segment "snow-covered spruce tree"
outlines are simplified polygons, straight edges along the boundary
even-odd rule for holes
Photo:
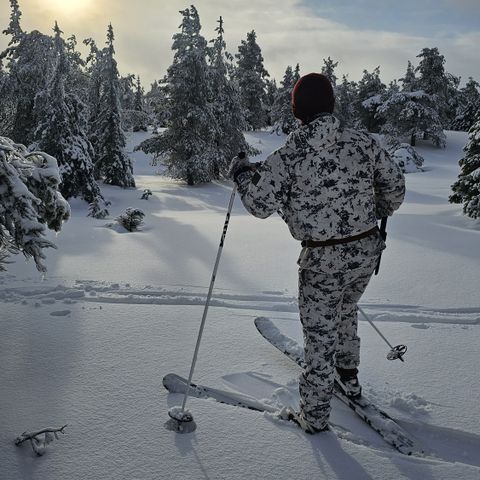
[[[377,108],[377,115],[382,121],[381,133],[388,137],[389,144],[408,141],[410,145],[415,146],[417,138],[422,137],[425,133],[437,146],[444,147],[446,138],[441,125],[435,105],[433,97],[420,90],[421,91],[393,91],[386,95],[382,103]]]
[[[242,151],[254,153],[246,141],[243,132],[246,126],[240,99],[238,86],[234,80],[230,78],[228,64],[232,61],[232,57],[226,50],[226,44],[224,38],[224,26],[222,17],[220,17],[216,28],[217,36],[212,42],[212,46],[209,53],[211,57],[210,66],[210,89],[212,113],[216,120],[217,126],[215,133],[214,142],[219,154],[214,156],[215,162],[213,166],[215,178],[226,174],[232,158]]]
[[[99,62],[101,82],[98,115],[95,120],[94,128],[95,132],[95,164],[96,176],[102,178],[104,183],[125,188],[130,187],[135,187],[132,164],[124,149],[126,142],[124,133],[122,129],[120,99],[119,76],[117,64],[114,58],[115,49],[113,45],[114,37],[113,28],[110,23],[107,34],[107,47],[103,49]]]
[[[53,157],[41,152],[28,152],[24,145],[16,144],[11,140],[0,136],[0,270],[4,270],[9,254],[23,253],[26,258],[33,258],[38,270],[43,272],[47,270],[43,262],[45,258],[44,249],[56,246],[45,238],[46,228],[56,231],[60,230],[64,221],[69,218],[70,210],[68,203],[59,192],[60,177],[56,161]]]
[[[22,14],[17,0],[10,0],[10,5],[11,9],[10,20],[9,26],[3,31],[3,33],[12,37],[9,43],[9,46],[19,43],[22,38],[24,33],[21,27],[20,21]]]
[[[62,181],[60,187],[62,195],[67,199],[80,196],[90,205],[89,215],[98,218],[105,218],[108,214],[105,201],[93,176],[93,149],[88,139],[85,106],[75,93],[67,93],[64,88],[70,73],[70,67],[64,42],[62,38],[60,28],[55,23],[55,48],[57,60],[54,72],[45,91],[37,95],[35,104],[36,116],[39,120],[39,124],[35,132],[35,147],[42,151],[47,151],[56,158],[59,165]]]
[[[7,50],[0,54],[0,136],[7,136],[11,134],[15,123],[17,99],[14,90],[14,81],[8,73],[3,64],[3,59],[7,56],[12,54],[12,50]],[[11,12],[9,25],[2,33],[12,36],[9,42],[9,48],[19,43],[24,33],[20,24],[21,12],[17,0],[11,0]]]
[[[265,110],[267,118],[267,126],[273,126],[274,123],[273,118],[273,112],[275,100],[278,90],[277,84],[275,79],[271,79],[267,78],[265,81],[266,83],[265,98],[264,102]]]
[[[165,80],[159,81],[155,80],[151,85],[150,90],[146,93],[145,98],[146,111],[148,118],[148,123],[157,128],[162,127],[166,127],[169,118],[168,111],[166,107],[166,99],[167,95],[165,87]]]
[[[272,118],[274,122],[274,131],[288,134],[296,128],[297,128],[299,124],[292,111],[292,92],[294,87],[300,76],[298,63],[294,71],[291,66],[287,67],[280,87],[277,92],[272,113]]]
[[[458,79],[446,73],[444,66],[445,62],[444,56],[440,54],[438,48],[424,48],[417,56],[420,60],[418,65],[415,70],[419,74],[418,81],[418,88],[435,97],[435,103],[443,128],[447,128],[449,121],[449,116],[450,104],[453,100],[455,85]]]
[[[341,84],[337,85],[335,90],[336,96],[334,113],[341,122],[342,126],[350,128],[354,126],[356,117],[357,116],[355,106],[357,103],[357,85],[354,81],[349,81],[347,76],[343,75]]]
[[[88,129],[89,139],[96,151],[96,145],[98,140],[96,136],[96,122],[99,115],[100,105],[100,99],[102,84],[102,60],[103,50],[99,49],[93,39],[89,38],[83,41],[84,44],[89,47],[90,51],[86,60],[86,73],[88,77],[87,103],[88,109]],[[95,171],[96,178],[98,179],[97,172]]]
[[[267,116],[265,106],[265,102],[266,78],[270,76],[264,67],[261,49],[257,43],[256,38],[256,32],[253,30],[247,34],[246,40],[242,40],[241,44],[238,48],[238,52],[235,56],[237,59],[237,67],[236,71],[237,79],[240,89],[241,99],[248,128],[252,130],[257,130],[267,126]]]
[[[453,203],[463,203],[463,212],[468,216],[475,219],[480,218],[480,119],[469,129],[469,139],[464,149],[465,155],[459,162],[461,169],[458,179],[452,186],[453,194],[449,197],[449,201]]]
[[[12,36],[9,45],[5,51],[0,54],[0,60],[5,60],[5,66],[8,73],[9,84],[5,86],[15,102],[14,116],[10,135],[17,142],[28,145],[32,142],[33,136],[37,123],[37,119],[33,113],[35,98],[37,94],[45,89],[48,79],[52,72],[53,54],[53,39],[37,31],[27,33],[22,30],[20,24],[21,13],[17,0],[10,0],[12,11],[10,25],[3,33]]]
[[[329,56],[327,59],[323,59],[323,63],[324,63],[321,69],[321,73],[327,77],[330,81],[335,91],[335,89],[337,82],[337,77],[335,74],[335,69],[338,65],[338,62],[334,62]]]
[[[133,130],[134,114],[135,92],[135,75],[129,73],[128,75],[119,77],[119,98],[121,110],[122,128],[126,131]]]
[[[8,73],[3,68],[2,62],[0,58],[0,136],[6,136],[10,135],[13,128],[16,111],[16,100],[13,93],[13,90]]]
[[[211,181],[215,176],[215,164],[218,157],[218,151],[215,141],[218,137],[218,124],[214,115],[210,99],[211,95],[209,82],[210,74],[206,59],[207,43],[204,37],[200,34],[201,26],[198,11],[192,6],[180,12],[182,16],[181,31],[173,36],[172,48],[175,52],[172,65],[168,69],[166,107],[169,113],[169,121],[167,130],[143,142],[138,148],[147,153],[153,153],[156,159],[162,156],[162,161],[167,168],[168,174],[174,178],[186,181],[188,185],[192,185]]]
[[[363,76],[358,84],[356,110],[358,116],[357,123],[360,128],[364,128],[368,131],[378,133],[381,126],[381,120],[376,115],[377,108],[382,102],[382,96],[386,90],[385,85],[381,82],[380,75],[380,67],[376,67],[371,73],[366,70],[363,71]]]
[[[119,78],[119,97],[120,103],[122,110],[133,110],[135,101],[135,75],[129,74]]]
[[[408,60],[407,69],[404,77],[399,80],[402,84],[402,91],[406,92],[419,91],[419,86],[418,81],[415,74],[415,70],[410,60],[409,62]]]
[[[470,77],[464,88],[460,90],[459,106],[458,106],[455,119],[452,124],[452,128],[459,131],[468,131],[476,121],[480,119],[480,93],[478,89],[480,84],[471,77]]]
[[[145,99],[144,90],[141,84],[139,75],[137,78],[135,88],[135,93],[132,116],[132,129],[134,132],[143,131],[147,131],[148,119],[148,115],[145,110]]]
[[[77,40],[75,35],[72,35],[66,39],[65,44],[67,59],[69,66],[69,73],[65,82],[65,88],[68,93],[74,94],[85,104],[87,104],[88,100],[89,78],[85,70],[86,63],[77,49]]]

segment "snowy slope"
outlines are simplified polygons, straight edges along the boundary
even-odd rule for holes
[[[231,187],[227,182],[189,188],[161,176],[143,153],[134,152],[137,191],[104,186],[104,195],[112,202],[111,219],[95,220],[86,217],[86,206],[73,203],[73,217],[55,241],[59,249],[48,253],[49,276],[42,281],[31,264],[20,259],[0,276],[0,388],[0,479],[198,479],[412,478],[471,479],[480,478],[480,422],[478,418],[479,374],[475,368],[480,331],[478,224],[461,216],[460,207],[448,204],[449,185],[455,180],[466,134],[450,131],[445,151],[424,145],[419,148],[426,161],[426,172],[407,175],[407,201],[389,223],[388,247],[382,260],[381,275],[373,280],[362,302],[390,341],[409,345],[405,364],[385,360],[386,346],[365,321],[359,325],[363,343],[361,378],[367,394],[427,444],[430,455],[424,459],[401,457],[340,404],[335,403],[332,420],[343,428],[341,436],[309,436],[266,415],[195,399],[188,400],[198,426],[197,432],[182,437],[163,428],[168,408],[181,402],[181,396],[166,394],[160,381],[169,371],[187,375]],[[296,383],[298,369],[259,336],[253,324],[254,316],[270,316],[281,330],[298,339],[300,332],[296,308],[296,258],[299,248],[278,216],[261,221],[247,215],[236,201],[194,380],[284,404],[297,402]],[[37,459],[29,447],[15,448],[12,440],[23,431],[68,423],[66,434],[49,446],[45,456]],[[145,210],[145,227],[138,233],[124,233],[107,225],[128,205]],[[283,137],[260,132],[248,135],[249,141],[266,154],[281,144]],[[150,188],[154,195],[147,201],[139,199],[144,188]],[[145,135],[137,133],[129,142],[130,151]]]

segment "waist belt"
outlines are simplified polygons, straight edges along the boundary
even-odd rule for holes
[[[303,240],[301,243],[302,247],[320,247],[329,246],[348,243],[353,242],[372,235],[376,234],[379,230],[377,226],[373,228],[360,234],[354,236],[337,239],[330,239],[323,241],[307,240]]]

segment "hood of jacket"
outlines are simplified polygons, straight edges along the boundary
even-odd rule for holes
[[[317,150],[325,149],[334,144],[340,139],[340,121],[334,116],[330,114],[326,114],[318,117],[311,122],[298,128],[287,137],[286,143],[286,147],[295,150],[301,149],[309,146]]]

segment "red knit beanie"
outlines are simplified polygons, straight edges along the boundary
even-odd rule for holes
[[[333,113],[334,107],[334,94],[332,86],[329,80],[325,75],[317,73],[310,73],[300,78],[295,85],[292,94],[292,107],[294,116],[299,119],[305,124],[310,122],[318,113]]]

